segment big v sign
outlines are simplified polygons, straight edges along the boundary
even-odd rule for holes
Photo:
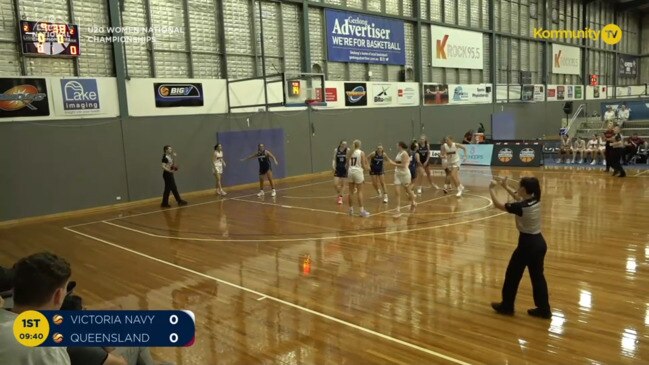
[[[564,74],[581,75],[581,49],[578,47],[565,46],[556,44],[552,44],[552,73],[557,74]]]
[[[461,30],[431,25],[432,45],[432,67],[475,69],[483,69],[484,65],[483,58],[484,54],[483,39],[482,33]]]

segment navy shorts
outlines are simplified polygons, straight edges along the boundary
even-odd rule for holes
[[[342,178],[346,178],[348,177],[348,173],[347,169],[341,169],[337,168],[334,173],[334,177]]]
[[[417,177],[417,168],[415,167],[410,167],[409,170],[410,170],[411,178],[414,179]]]
[[[384,175],[384,171],[382,170],[377,170],[371,169],[370,171],[370,175]]]
[[[270,165],[266,166],[260,166],[259,171],[259,175],[264,175],[268,173],[268,172],[272,170]]]

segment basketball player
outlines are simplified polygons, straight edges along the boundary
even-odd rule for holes
[[[213,174],[214,174],[216,182],[216,191],[218,195],[226,196],[224,195],[228,194],[223,190],[222,185],[222,179],[223,169],[226,165],[223,152],[222,146],[219,142],[214,148],[214,151],[212,155]]]
[[[572,164],[575,164],[577,154],[581,155],[580,156],[579,164],[583,163],[584,159],[584,153],[586,148],[585,141],[580,138],[576,137],[574,138],[573,139],[573,147],[572,149],[573,153]]]
[[[416,140],[413,140],[410,146],[410,153],[409,151],[410,162],[408,166],[411,174],[411,181],[412,187],[414,190],[415,183],[417,180],[417,171],[421,166],[421,162],[420,157],[418,152],[419,146]]]
[[[410,159],[410,155],[408,151],[408,147],[405,142],[399,142],[397,146],[398,151],[394,161],[387,156],[386,156],[389,163],[393,166],[395,166],[395,177],[394,181],[395,187],[395,192],[397,203],[396,213],[393,217],[397,218],[401,216],[400,208],[401,196],[400,186],[402,186],[410,199],[411,205],[411,211],[414,211],[416,207],[415,194],[412,189],[412,181],[411,172],[409,171]]]
[[[264,177],[267,177],[272,190],[271,194],[272,198],[276,196],[276,191],[274,185],[272,172],[270,158],[274,161],[275,165],[278,165],[278,161],[271,151],[265,149],[264,144],[258,144],[258,151],[243,159],[241,161],[246,161],[257,157],[259,164],[259,181],[260,191],[257,195],[258,197],[262,197],[265,195],[264,190]]]
[[[572,151],[572,146],[570,143],[569,135],[565,134],[561,136],[561,143],[559,153],[559,159],[558,163],[561,163],[565,161],[567,164],[568,160],[566,156],[570,154]]]
[[[348,176],[347,165],[347,157],[348,153],[347,142],[343,140],[341,140],[337,148],[335,148],[332,163],[332,167],[334,171],[334,185],[336,189],[338,195],[337,200],[337,204],[343,204],[343,193],[345,180]]]
[[[369,217],[370,213],[365,210],[363,204],[363,199],[362,188],[364,181],[364,171],[369,169],[369,165],[365,153],[360,149],[361,145],[361,140],[353,140],[353,151],[349,152],[347,163],[349,174],[349,191],[348,202],[350,207],[349,210],[349,214],[353,216],[353,195],[357,194],[361,217]]]
[[[179,206],[187,205],[186,201],[182,200],[179,193],[175,182],[174,173],[178,171],[178,167],[174,163],[174,159],[176,155],[171,145],[164,145],[163,150],[162,162],[161,166],[163,170],[164,189],[161,207],[164,208],[171,208],[168,201],[170,192],[173,193],[175,199]]]
[[[625,147],[624,143],[624,139],[620,131],[620,126],[614,126],[614,134],[613,141],[611,144],[611,167],[613,170],[613,176],[623,177],[627,176],[623,168],[621,161],[624,156]]]
[[[592,139],[588,141],[585,154],[586,156],[586,160],[589,156],[592,160],[590,165],[596,165],[598,156],[600,155],[600,150],[599,146],[600,144],[600,140],[597,135],[598,134],[594,134]]]
[[[417,194],[421,194],[424,176],[426,176],[431,187],[438,189],[440,188],[437,185],[433,183],[433,179],[432,177],[431,170],[430,145],[425,135],[421,135],[419,141],[418,145],[419,145],[418,149],[419,159],[421,164],[419,170],[419,186],[417,190]]]
[[[599,153],[602,159],[602,165],[607,165],[606,157],[605,153],[606,149],[606,143],[607,143],[603,136],[599,136]]]
[[[450,171],[451,180],[456,187],[458,191],[456,195],[457,197],[461,197],[464,190],[464,186],[461,183],[459,176],[460,161],[459,150],[461,148],[464,152],[464,160],[466,160],[467,151],[464,145],[453,142],[452,137],[448,136],[445,139],[445,143],[441,147],[441,154],[442,158],[446,157],[447,159],[448,168]]]
[[[444,169],[445,175],[444,188],[443,190],[444,194],[448,194],[449,190],[453,189],[452,188],[451,181],[451,172],[449,168],[448,167],[448,160],[447,156],[441,156],[441,151],[440,153],[440,157],[442,168]],[[442,146],[445,142],[445,139],[443,138],[441,142]]]
[[[615,133],[614,130],[614,122],[608,122],[607,127],[603,135],[605,142],[605,155],[606,167],[605,172],[609,172],[612,164],[612,152],[611,143],[614,142]]]
[[[388,198],[387,191],[384,179],[384,158],[385,158],[383,146],[382,145],[378,145],[375,151],[374,151],[369,155],[370,165],[370,174],[372,181],[374,187],[377,192],[379,197],[383,196],[383,202],[388,204]]]
[[[539,180],[533,177],[523,177],[520,182],[519,187],[516,191],[508,186],[506,177],[501,183],[502,187],[518,201],[511,203],[505,203],[496,194],[497,181],[492,180],[490,186],[490,193],[494,206],[499,209],[515,215],[516,225],[519,231],[518,245],[511,257],[506,272],[502,290],[502,301],[492,303],[492,307],[497,313],[505,315],[513,315],[515,299],[520,281],[527,266],[532,284],[534,302],[536,307],[526,312],[531,316],[548,319],[552,317],[546,280],[543,273],[544,269],[544,260],[547,250],[547,245],[541,233],[541,190]]]

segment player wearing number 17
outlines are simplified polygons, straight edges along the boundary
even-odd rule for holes
[[[71,273],[70,266],[67,261],[52,254],[44,252],[31,255],[18,261],[14,266],[14,307],[9,311],[0,309],[0,364],[38,365],[45,364],[70,365],[70,359],[64,347],[33,347],[40,345],[49,336],[49,324],[46,318],[37,311],[46,310],[59,310],[66,295],[66,289]]]
[[[369,165],[365,153],[360,149],[361,145],[361,140],[353,140],[353,149],[350,153],[347,160],[349,175],[349,193],[348,200],[350,208],[349,209],[349,214],[353,216],[353,197],[355,190],[358,197],[358,203],[360,210],[360,217],[367,217],[371,214],[365,210],[363,204],[363,197],[362,188],[364,181],[364,171],[369,169]]]

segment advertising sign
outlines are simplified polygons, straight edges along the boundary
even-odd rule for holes
[[[432,51],[432,67],[474,69],[484,69],[484,47],[483,34],[479,32],[475,32],[443,27],[435,25],[431,25]]]
[[[202,85],[201,83],[154,83],[154,87],[156,107],[167,107],[200,106],[204,105]]]
[[[98,87],[96,79],[61,79],[60,81],[63,100],[63,109],[65,114],[91,114],[100,112],[100,100]]]
[[[367,106],[367,87],[366,83],[344,83],[345,99],[345,106],[353,107],[360,106]]]
[[[46,116],[50,116],[46,80],[42,78],[0,78],[0,118]]]

